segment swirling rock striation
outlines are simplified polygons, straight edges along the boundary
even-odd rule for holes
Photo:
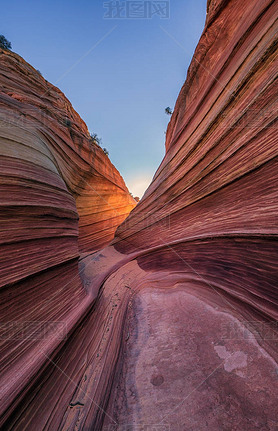
[[[28,342],[21,343],[27,348],[19,357],[11,355],[19,344],[16,339],[4,344],[8,355],[26,368],[20,391],[4,388],[3,428],[9,430],[149,430],[200,431],[261,430],[276,431],[278,422],[277,397],[278,341],[277,284],[277,148],[277,1],[210,0],[208,4],[206,24],[190,66],[167,131],[165,156],[144,196],[124,222],[117,228],[114,240],[106,247],[94,253],[83,254],[79,261],[80,280],[71,289],[73,297],[61,281],[75,284],[71,276],[75,269],[71,261],[55,290],[48,278],[49,270],[44,273],[48,281],[45,285],[26,282],[6,291],[11,310],[23,307],[15,300],[24,298],[37,304],[33,316],[45,307],[48,312],[47,321],[61,315],[61,322],[70,322],[58,346],[50,343],[55,337],[48,336],[37,345],[35,363],[28,356]],[[16,385],[21,380],[15,365],[6,362],[4,382]],[[18,230],[25,236],[26,230],[23,224]],[[59,304],[54,296],[57,289]],[[64,270],[59,266],[52,271]]]
[[[12,52],[0,50],[1,82],[0,104],[1,124],[1,160],[3,204],[9,218],[9,207],[15,202],[19,211],[18,218],[23,221],[5,243],[21,242],[29,240],[51,238],[63,238],[70,243],[75,244],[75,257],[77,254],[77,235],[79,250],[83,252],[96,250],[106,245],[113,238],[115,229],[124,219],[135,205],[119,173],[99,146],[91,139],[86,126],[61,91],[49,83],[34,69],[20,57]],[[33,225],[31,219],[24,221],[24,210],[36,217]],[[21,231],[26,222],[28,230]],[[41,216],[41,226],[38,221]]]
[[[92,252],[106,245],[113,238],[116,227],[122,222],[136,203],[130,195],[121,176],[100,147],[92,140],[85,124],[60,90],[49,83],[31,66],[16,54],[0,49],[0,139],[1,247],[0,267],[1,299],[1,382],[2,394],[1,409],[5,417],[6,407],[18,403],[35,376],[63,339],[62,335],[70,332],[76,323],[91,308],[92,296],[87,295],[79,276],[78,263],[79,255],[88,251]]]

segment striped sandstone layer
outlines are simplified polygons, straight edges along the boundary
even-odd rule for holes
[[[80,254],[97,250],[105,246],[113,238],[116,227],[124,220],[135,204],[121,176],[100,147],[90,137],[87,127],[60,90],[46,81],[36,70],[15,53],[0,50],[0,179],[1,209],[0,213],[1,249],[0,263],[1,309],[0,347],[1,355],[1,386],[2,390],[1,411],[18,404],[26,389],[46,363],[47,358],[59,346],[64,335],[71,331],[92,305],[93,298],[87,294],[79,275],[78,260]]]
[[[276,431],[278,426],[277,389],[278,352],[277,271],[277,157],[278,149],[277,126],[277,2],[268,0],[210,0],[208,6],[206,25],[196,50],[167,131],[165,156],[143,198],[125,221],[118,228],[114,239],[109,246],[95,253],[83,255],[79,262],[81,281],[72,299],[59,283],[64,313],[60,321],[67,321],[67,311],[74,320],[57,347],[39,341],[46,348],[45,361],[35,365],[19,356],[18,360],[29,372],[20,392],[6,391],[3,428],[7,430],[84,430],[237,431]],[[52,285],[43,290],[52,305],[50,312],[58,321],[61,310]],[[11,385],[20,379],[7,362],[5,381]],[[39,297],[39,307],[46,307],[46,298]],[[67,269],[64,282],[73,282]],[[26,283],[25,288],[32,299],[33,292]],[[11,297],[11,311],[16,299]]]

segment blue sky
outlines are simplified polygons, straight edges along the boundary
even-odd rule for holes
[[[1,10],[1,24],[0,33],[5,35],[11,42],[14,50],[41,72],[48,81],[58,86],[66,95],[87,124],[90,131],[98,134],[102,139],[103,146],[108,149],[110,158],[124,178],[131,192],[136,196],[141,196],[151,180],[164,155],[165,132],[169,118],[163,111],[168,106],[173,108],[180,89],[185,79],[188,67],[204,26],[206,11],[206,0],[170,0],[170,17],[162,19],[157,13],[150,18],[148,10],[139,9],[136,13],[144,18],[127,19],[127,2],[120,2],[122,19],[104,18],[105,14],[109,14],[108,3],[114,6],[116,2],[93,0],[46,0],[9,0]],[[132,9],[141,2],[136,1],[128,4]],[[117,12],[113,7],[111,16]],[[151,2],[147,1],[144,6],[149,6]],[[162,1],[160,5],[167,4]]]

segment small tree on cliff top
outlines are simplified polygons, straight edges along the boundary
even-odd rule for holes
[[[101,142],[101,137],[100,139],[96,133],[91,133],[90,136],[93,142],[100,146]]]
[[[0,35],[0,48],[5,49],[3,50],[8,50],[12,49],[12,45],[11,44],[4,36],[5,35]]]

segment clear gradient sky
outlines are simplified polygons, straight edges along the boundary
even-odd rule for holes
[[[110,13],[105,4],[110,1],[94,0],[10,0],[2,3],[0,32],[12,43],[13,50],[38,69],[48,81],[58,86],[66,95],[86,123],[90,131],[98,134],[102,139],[102,145],[108,149],[110,159],[121,173],[133,195],[141,197],[151,180],[164,155],[165,132],[169,118],[163,111],[168,106],[173,108],[180,89],[185,79],[188,67],[204,26],[206,13],[206,0],[170,0],[170,18],[162,19],[155,13],[151,19],[108,19],[103,16]],[[127,15],[126,9],[121,9],[121,16]],[[141,9],[138,14],[145,16]],[[127,6],[121,1],[121,6]]]

